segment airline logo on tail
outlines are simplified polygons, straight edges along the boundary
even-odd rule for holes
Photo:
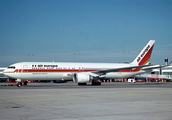
[[[132,63],[134,64],[141,65],[147,65],[145,64],[149,63],[152,52],[154,46],[155,40],[150,40],[140,53]]]
[[[149,50],[150,46],[149,44],[142,54],[138,57],[137,62],[141,62],[140,61],[148,50]]]

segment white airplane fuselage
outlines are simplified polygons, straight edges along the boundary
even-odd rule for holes
[[[128,67],[137,66],[133,64],[129,64],[105,63],[76,63],[68,62],[70,63],[60,62],[20,62],[22,63],[17,63],[10,66],[14,66],[4,72],[6,75],[16,79],[27,80],[72,80],[72,73],[82,73],[94,71],[98,70],[111,69],[124,67]],[[125,78],[139,74],[144,73],[146,72],[144,71],[143,71],[135,69],[136,70],[126,70],[119,72],[111,72],[107,73],[104,75],[102,75],[102,78],[107,79],[114,79]]]
[[[148,66],[145,64],[148,64],[151,56],[155,41],[156,40],[150,40],[135,59],[134,60],[134,61],[128,64],[120,63],[83,63],[77,62],[79,63],[69,62],[24,62],[16,63],[11,65],[6,69],[5,69],[3,73],[8,76],[12,78],[17,79],[18,82],[21,82],[21,80],[72,80],[77,83],[80,84],[84,84],[93,81],[93,84],[95,84],[95,80],[104,79],[119,79],[123,78],[132,77],[136,75],[151,71],[151,69],[144,69]]]

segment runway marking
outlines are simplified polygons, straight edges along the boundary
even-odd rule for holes
[[[94,99],[103,98],[107,98],[122,97],[131,97],[144,96],[148,96],[163,95],[172,95],[172,93],[158,93],[156,94],[144,94],[130,95],[126,95],[112,96],[106,96],[92,97],[84,97],[70,98],[65,98],[51,99],[46,99],[32,100],[27,100],[13,101],[0,101],[0,103],[4,103],[17,102],[29,102],[44,101],[51,101],[66,100],[72,100],[76,99],[74,100],[85,99]]]
[[[119,93],[132,92],[136,92],[134,91],[120,91],[116,92],[107,92],[93,93],[71,93],[65,94],[51,95],[32,95],[22,96],[18,96],[4,97],[0,97],[1,98],[14,98],[27,97],[42,97],[46,96],[44,97],[49,96],[60,96],[73,95],[81,95],[94,94],[101,94],[114,93]],[[141,90],[140,92],[142,92]]]
[[[121,93],[132,92],[136,92],[134,91],[120,91],[116,92],[107,92],[93,93],[72,93],[64,94],[50,95],[32,95],[22,96],[18,96],[4,97],[0,97],[1,98],[14,98],[27,97],[40,97],[53,96],[60,96],[73,95],[87,95],[91,94],[89,95],[94,94],[101,94],[114,93]]]
[[[117,93],[129,93],[134,92],[132,93],[139,92],[172,92],[172,91],[168,90],[152,90],[148,91],[120,91],[110,92],[106,92],[92,93],[74,93],[62,94],[48,95],[33,95],[19,96],[4,97],[0,97],[1,98],[16,98],[31,97],[41,97],[56,96],[66,96],[81,95],[86,95],[101,94],[107,94],[112,93],[110,94]]]

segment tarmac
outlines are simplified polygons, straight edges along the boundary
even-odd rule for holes
[[[104,83],[100,86],[92,86],[90,83],[86,86],[79,86],[75,83],[71,82],[66,83],[30,83],[29,82],[27,86],[23,86],[19,88],[15,86],[0,86],[0,120],[58,120],[56,119],[65,120],[128,120],[154,120],[152,119],[161,120],[172,120],[172,83],[125,83],[120,82]],[[0,85],[4,85],[7,83],[0,83]]]

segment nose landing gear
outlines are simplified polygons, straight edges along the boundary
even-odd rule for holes
[[[19,81],[17,84],[17,87],[21,87],[22,85],[21,81],[20,83]]]
[[[21,79],[17,79],[16,82],[17,80],[17,87],[21,87],[22,85]]]

